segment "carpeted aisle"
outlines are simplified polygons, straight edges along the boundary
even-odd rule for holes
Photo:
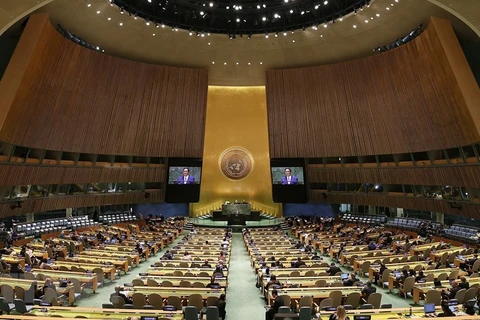
[[[230,261],[230,266],[228,278],[227,301],[226,307],[228,320],[265,320],[265,304],[260,292],[255,286],[256,278],[250,263],[250,259],[247,252],[244,244],[242,235],[238,233],[234,233],[232,239],[232,253]]]

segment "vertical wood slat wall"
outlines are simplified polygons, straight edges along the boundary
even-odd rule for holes
[[[88,168],[53,166],[32,166],[17,164],[0,165],[0,187],[7,186],[45,184],[62,184],[79,183],[132,182],[166,182],[166,167],[164,166],[157,168],[125,168],[103,167]]]
[[[480,137],[446,55],[435,24],[431,22],[426,30],[412,42],[390,51],[362,59],[323,66],[267,71],[266,80],[270,146],[270,157],[275,158],[299,157],[303,158],[405,153],[454,147],[478,142]]]
[[[88,153],[172,157],[202,157],[208,81],[207,70],[153,65],[121,59],[81,47],[60,35],[43,15],[31,16],[20,42],[29,41],[28,34],[34,30],[43,29],[34,48],[24,76],[13,100],[0,134],[0,140],[15,144],[44,149]],[[4,77],[1,81],[10,81]]]
[[[456,166],[429,168],[373,168],[351,169],[321,169],[310,166],[307,171],[307,175],[310,183],[370,183],[393,184],[445,186],[450,185],[460,187],[480,188],[480,166],[474,165],[472,166]]]
[[[158,192],[149,192],[148,198],[146,197],[145,192],[135,192],[119,194],[107,194],[70,196],[39,199],[26,199],[22,201],[22,207],[11,209],[12,203],[0,203],[0,218],[34,212],[43,212],[53,210],[68,208],[76,208],[97,206],[107,204],[127,204],[149,202],[162,202],[164,199],[164,193],[160,191]]]
[[[421,198],[394,196],[371,194],[351,194],[329,193],[324,195],[324,192],[311,190],[309,193],[309,198],[311,202],[330,203],[343,203],[369,205],[383,207],[393,207],[413,209],[434,212],[439,212],[468,217],[477,220],[480,213],[480,205],[473,203],[461,203],[461,208],[453,208],[450,202],[445,200],[439,200],[428,198]]]

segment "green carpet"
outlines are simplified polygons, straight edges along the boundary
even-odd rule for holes
[[[246,248],[244,244],[242,235],[238,233],[234,233],[232,239],[232,253],[230,261],[230,268],[228,277],[227,302],[226,307],[228,320],[265,320],[265,314],[264,301],[260,291],[255,286],[256,279]]]

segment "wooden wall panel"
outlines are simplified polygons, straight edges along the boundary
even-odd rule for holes
[[[326,193],[326,199],[321,191],[315,191],[311,190],[309,194],[309,198],[311,202],[332,203],[344,203],[368,205],[388,207],[395,207],[420,210],[445,213],[464,216],[475,219],[477,219],[480,214],[480,204],[466,203],[461,203],[461,209],[452,208],[448,200],[442,200],[396,196],[365,194],[356,194]]]
[[[154,65],[125,60],[84,48],[61,36],[44,18],[32,16],[22,37],[26,37],[31,29],[43,29],[26,68],[27,77],[23,78],[9,109],[8,115],[0,133],[0,140],[15,144],[37,148],[87,153],[179,157],[202,157],[208,78],[206,69],[183,68]],[[2,81],[10,81],[5,76]]]
[[[89,168],[81,167],[41,166],[32,166],[16,164],[2,164],[0,167],[0,187],[5,186],[23,185],[44,184],[58,184],[81,183],[108,182],[162,182],[166,181],[166,167],[146,169],[140,168],[95,167]]]
[[[459,45],[440,41],[439,31],[432,22],[421,35],[409,43],[393,50],[362,59],[335,64],[322,66],[268,71],[266,75],[267,107],[269,124],[270,156],[274,158],[298,157],[303,158],[405,153],[446,148],[470,144],[479,141],[480,137],[446,55],[443,45]]]
[[[419,167],[403,168],[373,168],[351,169],[324,169],[308,167],[307,174],[310,183],[314,182],[341,183],[363,183],[368,182],[372,183],[393,184],[420,185],[429,185],[444,186],[449,185],[463,187],[471,187],[480,188],[480,166],[469,165],[459,166],[438,167],[432,168],[428,167],[424,168]]]
[[[0,203],[0,217],[1,218],[34,212],[43,212],[53,210],[68,208],[83,207],[96,206],[108,204],[125,204],[150,202],[155,203],[164,201],[164,193],[160,191],[158,192],[151,192],[147,199],[144,192],[136,192],[121,194],[84,195],[42,199],[24,200],[22,202],[22,208],[11,209],[12,203]]]

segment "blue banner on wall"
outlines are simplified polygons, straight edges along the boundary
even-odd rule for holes
[[[285,217],[292,216],[314,216],[314,215],[326,217],[330,217],[335,218],[336,216],[336,212],[334,208],[331,204],[307,203],[298,204],[296,203],[283,203],[283,214]]]
[[[133,207],[134,212],[140,214],[145,218],[150,214],[154,217],[161,214],[166,218],[178,216],[189,216],[189,203],[144,203],[142,204],[135,204]]]

